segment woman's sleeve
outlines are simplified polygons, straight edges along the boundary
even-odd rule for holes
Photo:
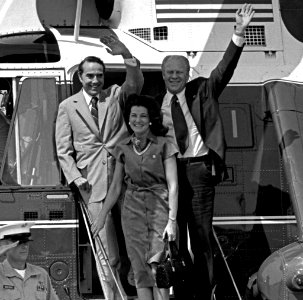
[[[169,142],[167,138],[165,138],[164,147],[164,154],[163,156],[164,160],[174,155],[177,155],[178,153],[177,147],[173,144],[174,143]]]
[[[124,158],[124,154],[123,149],[119,143],[114,149],[113,154],[114,158],[115,156],[116,161],[120,162],[120,163],[124,164],[125,159]]]

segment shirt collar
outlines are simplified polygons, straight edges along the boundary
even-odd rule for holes
[[[169,91],[167,90],[164,101],[168,102],[167,103],[167,105],[170,105],[171,104],[171,100],[173,96],[174,95],[176,95],[178,98],[180,100],[185,98],[185,87],[182,91],[176,94],[173,94]]]
[[[88,105],[92,104],[91,103],[91,100],[93,97],[94,96],[89,95],[82,87],[82,91],[87,104]],[[97,97],[99,100],[99,94],[95,96],[94,97]]]
[[[19,277],[20,275],[14,270],[6,258],[2,264],[3,266],[3,271],[5,276],[8,277]],[[24,278],[25,279],[31,276],[37,275],[40,273],[37,268],[36,270],[31,264],[26,263],[26,274]]]

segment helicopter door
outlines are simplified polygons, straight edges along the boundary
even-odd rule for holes
[[[62,91],[58,77],[23,77],[18,80],[16,85],[18,93],[14,103],[14,111],[11,122],[10,130],[8,134],[6,146],[0,174],[2,184],[28,186],[55,186],[60,184],[61,180],[60,171],[56,155],[55,141],[54,137],[55,129],[55,122],[59,100],[66,95],[62,95]]]

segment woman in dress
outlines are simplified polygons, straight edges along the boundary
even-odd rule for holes
[[[167,128],[163,127],[160,109],[154,99],[148,96],[134,94],[129,96],[125,110],[125,117],[131,136],[126,139],[116,146],[115,152],[116,164],[113,180],[103,206],[91,229],[95,235],[103,227],[107,215],[119,197],[123,181],[126,183],[127,188],[125,193],[122,211],[122,227],[125,238],[127,251],[133,269],[137,293],[140,300],[169,300],[169,290],[157,288],[155,282],[155,273],[160,254],[164,248],[164,237],[167,236],[169,241],[176,239],[177,227],[176,223],[178,191],[176,158],[177,150],[164,136],[167,132]]]

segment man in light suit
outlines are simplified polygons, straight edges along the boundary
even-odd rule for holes
[[[191,247],[194,257],[192,287],[190,284],[183,286],[174,287],[175,299],[194,299],[198,300],[205,299],[211,299],[214,290],[212,236],[212,224],[215,190],[215,185],[223,179],[226,174],[226,170],[224,162],[225,144],[223,127],[219,111],[218,98],[231,78],[239,60],[244,44],[244,33],[252,18],[254,13],[250,4],[245,4],[236,13],[236,25],[233,37],[222,59],[217,66],[211,73],[209,78],[200,77],[188,82],[190,67],[187,57],[175,55],[164,58],[162,65],[162,74],[166,87],[166,92],[156,98],[161,106],[164,125],[169,126],[168,138],[179,147],[178,164],[179,197],[177,221],[180,233],[179,249],[190,265],[190,258],[187,247],[187,226],[189,231]],[[174,113],[181,110],[181,115]]]
[[[110,185],[114,166],[114,160],[112,156],[112,152],[116,144],[128,134],[126,126],[124,122],[122,109],[127,96],[132,93],[140,93],[143,85],[143,76],[139,66],[139,61],[133,57],[127,47],[113,34],[100,39],[108,47],[108,51],[113,55],[122,55],[126,68],[126,78],[122,86],[115,85],[103,90],[105,70],[105,65],[99,58],[92,56],[87,57],[79,64],[78,73],[83,89],[78,93],[64,100],[59,106],[56,124],[56,141],[58,158],[68,184],[75,184],[79,190],[88,207],[92,221],[96,218]],[[119,251],[112,217],[108,216],[106,225],[99,233],[111,265],[119,282],[117,269],[119,262]],[[99,249],[97,249],[102,262],[102,268],[97,267],[100,280],[105,297],[110,300],[121,299],[118,292],[105,260]],[[93,104],[95,99],[97,103]]]

